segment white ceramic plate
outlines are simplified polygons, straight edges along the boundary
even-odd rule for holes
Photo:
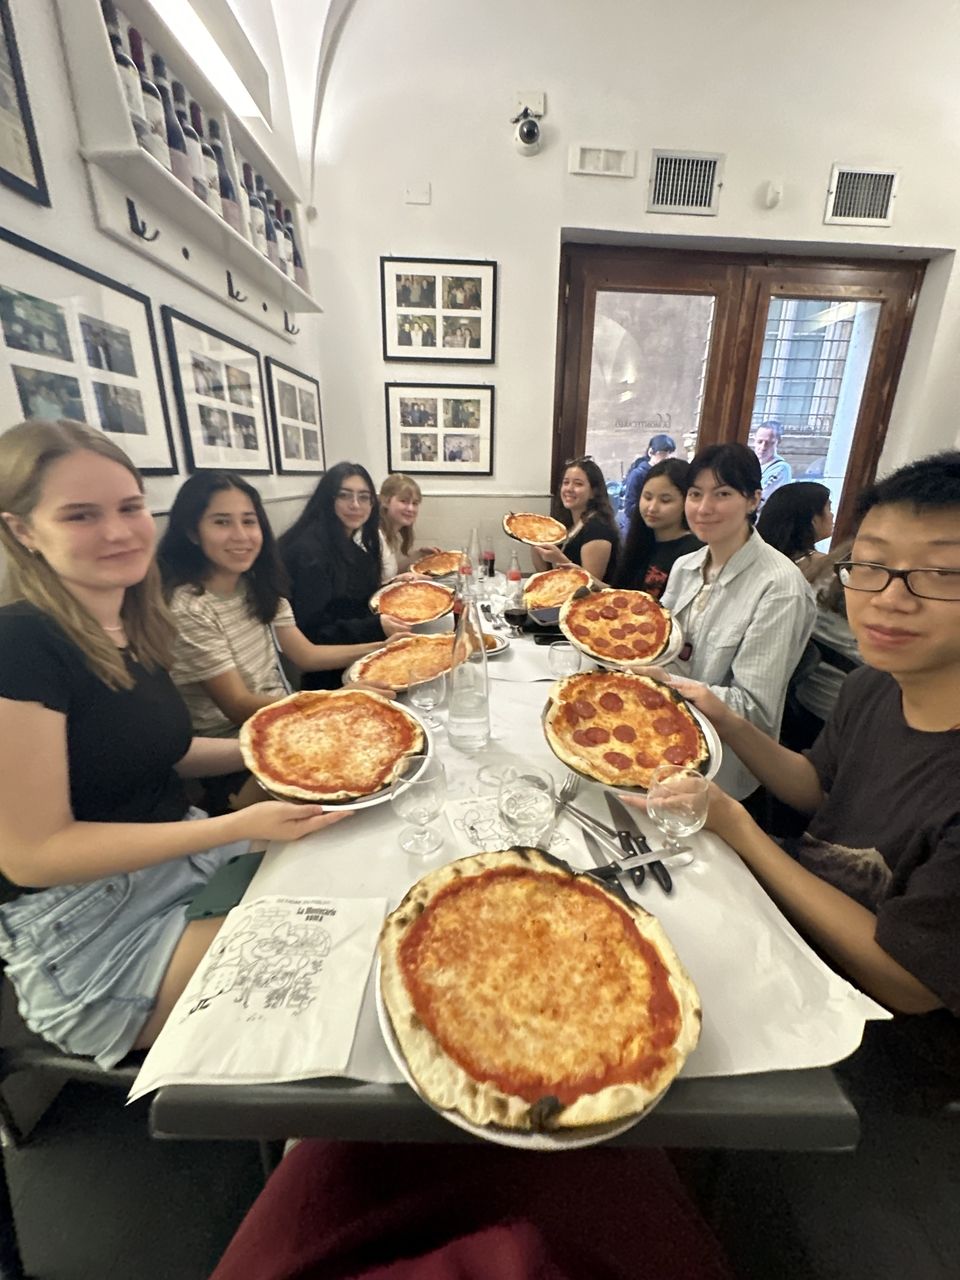
[[[708,756],[706,764],[701,771],[707,779],[712,779],[717,773],[722,762],[722,743],[712,723],[691,703],[687,701],[686,705],[702,729],[706,741]],[[646,795],[646,788],[601,780],[562,759],[554,750],[549,738],[544,731],[544,740],[553,753],[567,769],[585,779],[619,791]],[[552,685],[549,696],[541,714],[541,724],[543,725],[552,700]]]
[[[652,1110],[666,1093],[666,1089],[640,1113],[608,1124],[547,1132],[530,1132],[508,1129],[493,1125],[478,1125],[468,1120],[457,1111],[438,1108],[423,1094],[410,1074],[400,1045],[395,1035],[381,992],[381,967],[378,956],[375,979],[375,993],[377,1014],[383,1038],[392,1059],[408,1085],[431,1109],[457,1127],[477,1137],[497,1144],[520,1149],[540,1151],[563,1151],[597,1145],[630,1129]]]
[[[498,656],[505,652],[511,643],[508,638],[502,634],[490,632],[483,633],[492,637],[496,642],[495,646],[486,649],[486,656],[490,658]]]

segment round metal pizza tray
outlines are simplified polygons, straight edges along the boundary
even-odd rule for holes
[[[494,1125],[477,1125],[457,1111],[437,1107],[423,1094],[408,1069],[402,1049],[396,1037],[381,991],[381,964],[378,956],[375,977],[375,997],[377,1014],[383,1039],[394,1063],[411,1089],[432,1110],[457,1127],[477,1137],[497,1144],[519,1149],[539,1151],[564,1151],[596,1145],[627,1131],[651,1112],[669,1089],[669,1084],[642,1112],[606,1124],[543,1132],[531,1132],[509,1129]]]
[[[389,801],[394,780],[370,795],[343,800],[328,800],[310,801],[294,799],[275,793],[258,778],[261,787],[274,799],[292,803],[320,803],[326,811],[356,811],[372,807]],[[430,759],[436,754],[436,745],[430,729],[415,710],[405,705],[397,704],[409,717],[417,722],[424,734],[424,749],[418,754]],[[426,761],[416,769],[412,768],[407,760],[397,776],[405,778],[415,778],[426,766]]]
[[[449,598],[445,607],[441,610],[423,618],[419,618],[414,621],[407,620],[407,626],[417,626],[440,619],[453,611],[455,594],[451,586],[434,578],[424,576],[406,580],[410,584],[420,582],[435,587],[439,587],[449,593]],[[372,612],[379,613],[379,602],[381,597],[385,592],[406,583],[391,582],[383,585],[370,599],[369,606]]]
[[[708,756],[707,760],[699,769],[707,779],[712,779],[718,773],[722,760],[722,743],[713,725],[691,702],[683,700],[703,731],[707,746]],[[646,788],[636,785],[610,782],[604,779],[600,779],[561,758],[554,749],[545,728],[546,717],[553,699],[554,684],[548,692],[548,699],[541,713],[541,724],[544,729],[544,740],[558,760],[571,772],[584,779],[618,791],[646,795]]]

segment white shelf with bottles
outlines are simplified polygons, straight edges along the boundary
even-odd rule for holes
[[[102,230],[266,328],[292,342],[299,331],[295,315],[323,310],[315,299],[138,143],[98,0],[57,0],[65,56],[76,110],[83,159],[87,164],[98,224]],[[294,187],[226,103],[188,53],[176,41],[147,0],[117,0],[124,19],[139,30],[145,42],[164,57],[174,77],[182,81],[205,115],[220,120],[224,158],[231,181],[238,191],[241,183],[235,156],[243,155],[292,214],[298,245],[304,246],[299,197]]]

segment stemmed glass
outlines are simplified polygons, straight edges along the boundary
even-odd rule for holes
[[[681,839],[702,829],[706,821],[709,803],[708,780],[698,771],[688,767],[667,764],[659,766],[653,773],[647,791],[647,813],[665,838],[665,851],[672,854],[669,860],[664,860],[668,866],[685,866],[694,860],[688,847],[681,844]]]
[[[504,823],[522,846],[546,848],[549,844],[556,818],[556,798],[553,778],[548,772],[524,764],[520,771],[506,774],[500,786],[498,796],[498,810]]]
[[[391,804],[394,811],[401,819],[414,824],[400,832],[399,840],[402,848],[408,853],[423,857],[433,853],[442,846],[442,836],[427,826],[441,814],[446,796],[446,777],[443,764],[436,759],[420,755],[408,757],[408,773],[394,781],[391,790]]]
[[[559,641],[551,644],[549,648],[548,663],[551,671],[557,678],[561,678],[572,675],[580,670],[582,660],[580,651],[572,644],[566,641]]]
[[[407,692],[411,705],[424,713],[424,719],[429,728],[438,729],[442,727],[442,723],[437,717],[430,714],[434,709],[443,703],[446,693],[446,681],[444,673],[434,674],[431,668],[415,667],[411,673],[411,677]]]

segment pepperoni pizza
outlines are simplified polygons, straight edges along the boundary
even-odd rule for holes
[[[560,611],[559,626],[571,642],[590,657],[630,668],[641,667],[656,661],[666,650],[670,642],[673,623],[671,613],[645,592],[609,589],[586,597],[569,600]]]
[[[658,922],[635,903],[627,905],[589,877],[575,874],[531,848],[476,854],[430,872],[414,886],[384,924],[379,945],[381,996],[407,1069],[426,1100],[442,1110],[456,1110],[474,1124],[521,1131],[568,1130],[639,1115],[665,1091],[698,1041],[701,1017],[698,995]]]
[[[531,513],[511,513],[503,518],[503,527],[508,536],[516,540],[532,545],[554,544],[562,542],[566,538],[568,530],[561,522],[548,516]]]
[[[607,785],[646,789],[654,769],[666,763],[703,769],[709,762],[709,747],[702,729],[685,700],[674,690],[646,676],[623,672],[596,671],[574,675],[557,682],[552,688],[543,721],[546,740],[559,759],[569,767]]]

